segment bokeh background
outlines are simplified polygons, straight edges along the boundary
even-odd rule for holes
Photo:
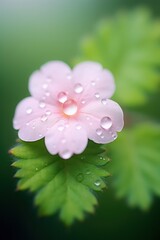
[[[104,194],[98,195],[99,205],[96,210],[96,214],[90,216],[86,216],[86,220],[81,223],[76,223],[69,229],[64,227],[57,216],[45,218],[38,218],[36,209],[33,205],[33,196],[27,192],[16,192],[16,186],[17,180],[12,178],[16,171],[10,167],[12,160],[8,153],[8,149],[14,145],[17,134],[12,127],[12,120],[16,104],[23,98],[29,94],[27,89],[28,83],[28,78],[32,72],[44,63],[50,60],[62,60],[70,64],[77,54],[78,45],[82,38],[93,30],[96,23],[104,17],[111,16],[119,10],[124,9],[131,9],[137,6],[146,6],[151,10],[155,19],[159,13],[159,2],[155,0],[69,0],[0,0],[0,88],[0,98],[1,120],[0,129],[1,129],[0,148],[0,239],[21,239],[25,240],[40,239],[54,240],[69,239],[122,239],[159,239],[160,235],[160,202],[158,198],[154,198],[154,203],[148,211],[144,212],[138,209],[128,207],[124,200],[117,200],[112,189],[110,189]],[[156,117],[160,116],[159,111],[156,111]]]

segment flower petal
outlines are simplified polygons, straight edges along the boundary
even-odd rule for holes
[[[107,100],[104,105],[103,103],[99,101],[95,101],[90,103],[81,110],[80,117],[81,123],[83,123],[88,133],[88,138],[98,143],[107,143],[115,140],[117,136],[117,131],[121,131],[123,127],[124,124],[123,119],[123,114],[122,110],[119,105],[115,102],[111,100]],[[103,127],[103,122],[107,117],[111,123],[107,126]]]
[[[71,71],[70,67],[66,64],[62,62],[58,61],[52,61],[42,66],[40,71],[35,71],[31,76],[29,82],[29,90],[32,96],[37,99],[39,100],[43,100],[47,103],[51,103],[53,104],[56,100],[57,102],[57,94],[64,91],[69,92],[71,88]]]
[[[86,102],[90,101],[91,99],[100,98],[108,98],[112,96],[115,89],[114,79],[113,76],[109,70],[103,69],[101,65],[99,63],[93,62],[83,62],[85,63],[78,64],[73,70],[73,78],[75,82],[75,84],[79,83],[83,86],[84,92],[83,90],[82,98],[86,100]]]
[[[47,104],[43,102],[39,102],[35,99],[32,97],[28,97],[24,99],[17,105],[13,121],[13,126],[15,129],[19,129],[23,126],[31,121],[41,117],[45,114],[49,116],[53,114],[58,114],[59,112],[59,110],[54,106]]]
[[[45,138],[45,143],[48,150],[51,154],[55,154],[59,153],[59,154],[62,158],[67,159],[71,157],[74,153],[77,154],[83,152],[87,145],[88,141],[86,130],[76,122],[71,122],[70,120],[67,124],[67,120],[57,122],[48,132]]]

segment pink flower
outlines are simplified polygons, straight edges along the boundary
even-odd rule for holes
[[[107,69],[103,69],[101,65],[95,62],[84,62],[77,65],[72,71],[69,66],[62,62],[58,61],[52,61],[42,66],[41,69],[32,74],[29,81],[29,89],[31,96],[24,99],[17,106],[14,118],[14,128],[19,130],[18,134],[20,139],[27,141],[36,141],[45,137],[45,144],[50,154],[58,154],[64,159],[68,159],[74,154],[80,154],[86,147],[89,139],[97,143],[103,144],[111,142],[117,138],[117,131],[121,131],[124,125],[123,118],[123,113],[119,105],[115,102],[109,99],[112,95],[115,89],[114,79],[112,75]]]

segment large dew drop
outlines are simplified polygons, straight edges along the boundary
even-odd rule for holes
[[[79,93],[78,94],[83,92],[83,88],[81,84],[79,83],[77,83],[74,88],[75,93]]]
[[[107,130],[108,129],[112,126],[112,120],[108,117],[103,117],[101,121],[101,127]]]
[[[74,100],[70,99],[71,100],[67,100],[63,105],[63,111],[66,115],[71,116],[75,115],[76,114],[78,109],[77,104]]]
[[[61,103],[65,103],[66,102],[68,98],[66,93],[64,92],[60,92],[57,97],[59,102]]]

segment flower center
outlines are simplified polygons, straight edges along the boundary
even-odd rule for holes
[[[77,112],[78,108],[77,103],[72,99],[70,99],[68,100],[63,103],[63,108],[62,106],[63,110],[63,111],[66,115],[71,116],[75,115]]]

